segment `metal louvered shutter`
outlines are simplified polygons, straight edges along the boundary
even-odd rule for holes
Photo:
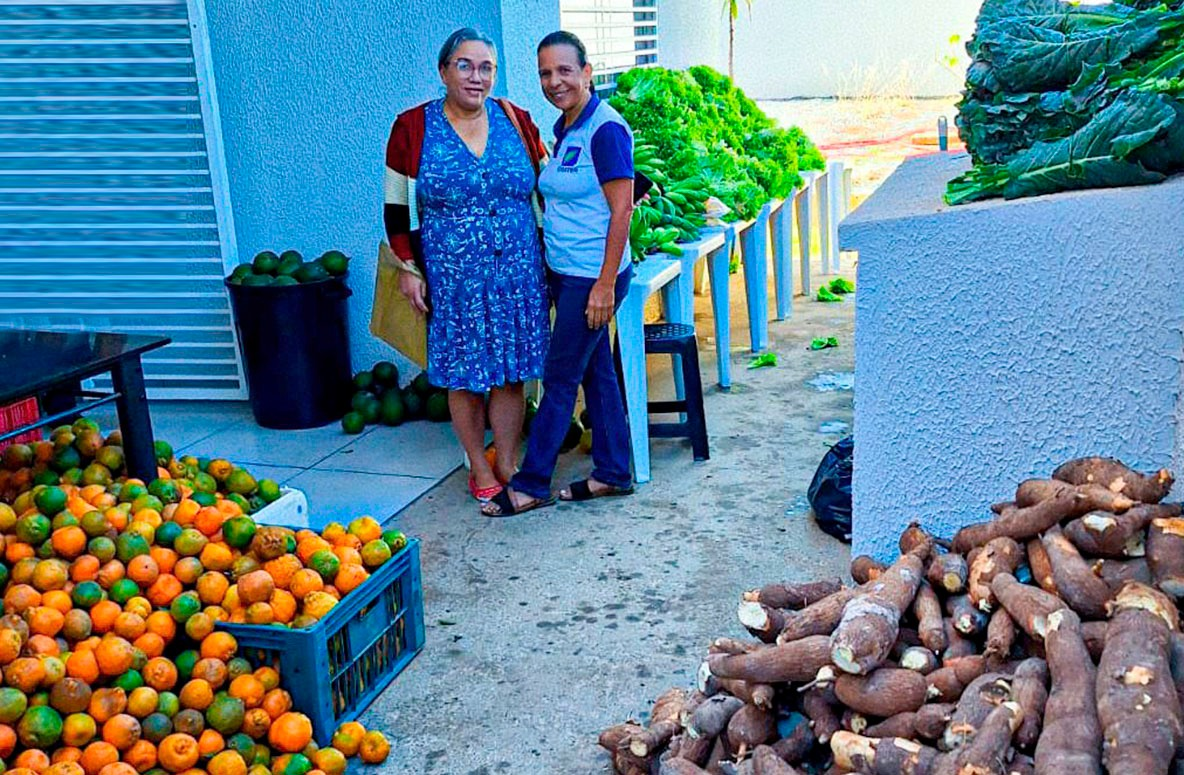
[[[148,395],[157,398],[242,399],[247,393],[228,299],[223,284],[224,258],[236,258],[201,0],[0,0],[0,326],[70,330],[82,329],[164,334],[175,343],[144,358]]]

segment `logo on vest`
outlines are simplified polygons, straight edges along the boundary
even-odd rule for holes
[[[578,147],[572,147],[565,150],[560,163],[560,171],[569,172],[576,172],[575,168],[582,152],[582,148]]]

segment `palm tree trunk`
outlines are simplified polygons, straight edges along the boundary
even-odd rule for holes
[[[729,15],[729,29],[728,52],[728,77],[734,80],[734,48],[735,26],[735,20],[733,16]]]

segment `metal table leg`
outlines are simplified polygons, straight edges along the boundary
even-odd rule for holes
[[[114,390],[119,394],[116,405],[123,441],[124,454],[129,475],[146,483],[155,479],[157,469],[154,448],[154,441],[141,361],[138,356],[123,358],[113,367],[111,373]]]

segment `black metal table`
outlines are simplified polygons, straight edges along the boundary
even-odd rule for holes
[[[89,332],[59,332],[15,329],[0,331],[0,406],[33,396],[57,395],[66,397],[68,405],[46,409],[48,413],[36,422],[0,433],[0,443],[33,429],[50,426],[99,405],[115,402],[123,439],[124,454],[129,475],[147,482],[157,477],[154,444],[141,360],[141,354],[168,345],[171,340],[165,337]],[[114,392],[106,395],[81,392],[80,381],[110,372]],[[96,399],[76,406],[75,398],[86,395]]]

